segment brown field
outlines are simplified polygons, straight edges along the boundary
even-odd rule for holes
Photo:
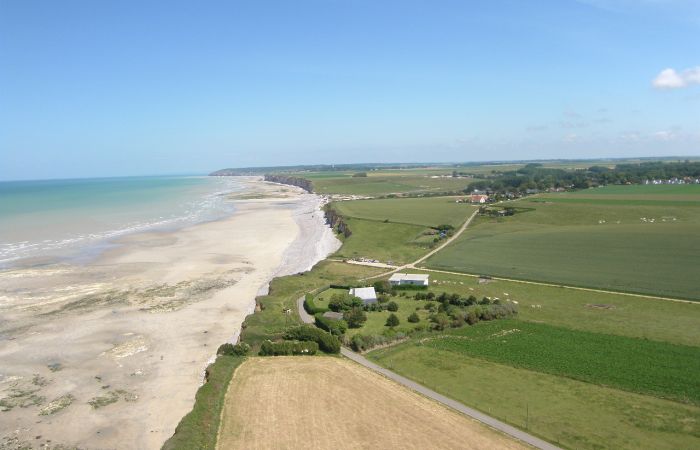
[[[250,358],[237,369],[226,396],[217,448],[222,449],[246,448],[255,449],[305,448],[310,449],[347,448],[482,449],[486,448],[513,449],[526,448],[521,444],[475,421],[446,408],[363,367],[345,359],[328,357],[275,357],[271,358]]]

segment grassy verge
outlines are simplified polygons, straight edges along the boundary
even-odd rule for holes
[[[197,391],[193,408],[179,423],[173,436],[164,443],[163,450],[215,449],[220,420],[221,411],[223,407],[227,389],[235,370],[245,359],[241,357],[227,356],[222,355],[218,357],[216,361],[207,368],[207,382]]]

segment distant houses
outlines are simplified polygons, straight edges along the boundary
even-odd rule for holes
[[[394,273],[389,279],[390,284],[394,286],[403,286],[407,285],[422,286],[429,286],[429,274],[418,274],[398,273]]]
[[[351,288],[349,291],[349,295],[357,297],[361,299],[365,305],[377,303],[377,296],[374,287],[364,287],[360,288]]]

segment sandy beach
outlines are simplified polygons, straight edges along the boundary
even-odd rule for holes
[[[175,231],[134,234],[121,239],[118,246],[87,265],[61,264],[0,272],[0,444],[0,448],[51,448],[61,445],[83,448],[118,449],[157,449],[171,435],[180,419],[190,410],[205,367],[221,343],[236,340],[244,317],[253,311],[255,296],[264,291],[272,277],[306,270],[340,245],[323,221],[319,197],[291,188],[250,179],[246,190],[231,197],[237,212],[228,218]]]

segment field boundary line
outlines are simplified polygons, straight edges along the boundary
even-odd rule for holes
[[[489,279],[535,285],[554,287],[592,292],[621,295],[656,300],[670,301],[674,302],[696,304],[700,305],[700,301],[696,301],[684,299],[643,294],[621,291],[617,291],[594,288],[588,288],[584,287],[561,284],[526,280],[494,276],[487,275]],[[440,273],[477,278],[483,277],[484,275],[435,269],[423,267],[414,267],[415,269],[424,271]]]

